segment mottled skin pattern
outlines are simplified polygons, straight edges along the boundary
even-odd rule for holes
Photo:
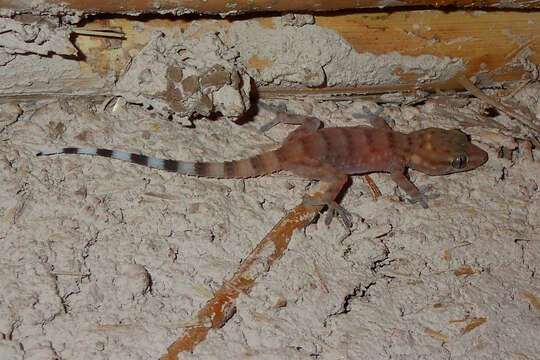
[[[48,155],[65,153],[86,154],[108,157],[128,161],[142,165],[188,175],[217,178],[245,178],[259,176],[281,170],[288,170],[298,176],[322,181],[325,191],[322,198],[304,198],[305,202],[310,205],[327,205],[329,209],[326,224],[330,222],[336,212],[348,227],[352,225],[350,213],[336,203],[335,199],[348,179],[348,175],[376,172],[389,172],[392,178],[410,197],[411,202],[417,202],[427,209],[426,201],[429,197],[422,193],[405,175],[407,167],[431,175],[443,175],[475,169],[485,163],[488,158],[487,153],[470,142],[467,135],[458,130],[447,130],[436,128],[429,128],[406,134],[392,130],[383,119],[371,114],[368,118],[374,127],[357,126],[353,127],[320,128],[322,122],[316,118],[279,112],[272,125],[282,123],[302,125],[290,134],[279,149],[241,160],[214,163],[190,162],[160,159],[113,150],[90,148],[79,148],[71,147],[42,152],[36,155]]]

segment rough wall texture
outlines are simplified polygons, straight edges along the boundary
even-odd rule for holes
[[[275,146],[292,127],[280,126],[263,135],[256,129],[271,118],[265,111],[241,126],[227,121],[196,120],[194,129],[149,118],[140,107],[120,104],[105,110],[83,99],[2,106],[0,194],[1,232],[0,354],[9,359],[110,359],[157,358],[190,322],[191,318],[281,216],[300,201],[310,182],[284,174],[248,180],[213,180],[185,177],[104,159],[72,156],[37,158],[33,155],[39,150],[61,146],[93,144],[173,158],[218,160],[247,156]],[[354,213],[355,225],[349,235],[338,221],[328,228],[321,221],[296,234],[289,251],[255,287],[249,296],[240,296],[235,316],[184,359],[215,359],[252,357],[264,359],[411,358],[506,358],[535,359],[540,350],[537,338],[540,329],[539,234],[540,205],[538,186],[540,167],[538,150],[531,150],[527,142],[518,142],[506,131],[495,130],[478,115],[482,110],[479,102],[443,97],[417,107],[386,108],[385,115],[394,118],[397,130],[408,131],[429,126],[458,127],[473,135],[474,141],[489,152],[490,162],[473,172],[433,178],[414,172],[410,175],[418,185],[431,184],[440,195],[427,210],[399,202],[399,192],[386,174],[373,175],[384,196],[376,200],[361,177],[354,178],[341,203]],[[327,126],[354,125],[363,121],[353,119],[367,102],[288,103],[295,112],[310,113],[324,120]],[[538,113],[540,84],[530,85],[517,94],[518,105]],[[512,156],[497,157],[502,143]],[[495,119],[504,125],[513,123],[502,115]]]
[[[236,119],[245,113],[250,106],[251,79],[246,72],[236,66],[234,59],[238,56],[237,51],[227,48],[215,34],[208,34],[197,39],[188,39],[181,37],[175,39],[158,33],[134,59],[128,68],[121,75],[112,92],[132,103],[141,103],[152,107],[155,112],[162,115],[174,114],[181,117],[188,118],[198,115],[209,116],[218,112],[224,116]]]

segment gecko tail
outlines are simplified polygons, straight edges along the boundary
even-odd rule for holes
[[[260,176],[280,169],[278,155],[279,149],[275,151],[265,153],[249,158],[240,160],[220,162],[189,162],[176,160],[151,157],[144,155],[114,150],[99,148],[89,148],[67,147],[57,149],[39,152],[35,156],[45,156],[61,154],[75,154],[99,156],[115,159],[137,164],[148,167],[187,175],[216,178],[244,178]]]
[[[45,151],[37,153],[37,156],[44,156],[60,154],[72,154],[91,155],[105,157],[130,162],[152,168],[174,172],[176,172],[187,175],[197,175],[195,168],[195,163],[151,157],[144,155],[115,150],[99,148],[89,148],[68,147]]]

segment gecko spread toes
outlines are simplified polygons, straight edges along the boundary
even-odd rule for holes
[[[408,204],[415,204],[417,203],[421,205],[424,209],[428,209],[429,207],[427,203],[427,200],[432,200],[437,198],[441,195],[437,193],[432,193],[428,194],[427,192],[429,192],[432,188],[433,187],[429,184],[423,186],[418,189],[419,194],[417,196],[413,197],[414,196],[408,197],[403,199],[404,202]]]
[[[352,214],[342,206],[338,204],[334,201],[327,201],[319,199],[315,199],[305,196],[303,201],[306,205],[313,206],[327,206],[327,213],[325,219],[325,223],[328,227],[336,215],[340,217],[344,224],[347,228],[351,228],[353,224],[352,219]]]
[[[430,175],[444,175],[476,169],[487,161],[488,156],[486,152],[471,143],[466,134],[458,130],[450,130],[431,128],[415,131],[408,134],[394,131],[378,116],[380,109],[373,113],[366,111],[375,127],[356,126],[348,127],[320,128],[321,122],[314,117],[278,112],[273,124],[285,123],[301,125],[285,139],[281,148],[248,158],[222,162],[193,162],[158,158],[109,149],[68,147],[38,153],[37,156],[61,154],[84,154],[112,158],[162,170],[193,176],[217,178],[246,178],[259,176],[282,170],[290,171],[298,176],[322,181],[327,185],[320,201],[313,200],[312,205],[328,205],[328,212],[325,222],[329,225],[334,215],[340,216],[346,226],[352,226],[352,215],[334,201],[350,175],[383,172],[390,173],[392,178],[399,187],[407,193],[411,200],[427,209],[427,199],[434,198],[434,194],[426,194],[415,186],[405,174],[408,168]]]
[[[287,109],[285,104],[281,103],[277,105],[272,105],[265,103],[261,101],[258,101],[257,105],[262,109],[272,112],[276,115],[274,119],[264,124],[260,128],[260,132],[266,132],[275,126],[283,122],[283,119],[288,115],[293,115],[293,113],[287,113]],[[285,117],[281,115],[285,113]]]
[[[382,113],[383,109],[382,107],[378,107],[374,112],[370,110],[367,106],[362,106],[363,113],[356,113],[352,116],[358,119],[363,119],[367,120],[373,127],[378,128],[385,128],[391,131],[390,124],[392,119],[384,117],[378,116]]]

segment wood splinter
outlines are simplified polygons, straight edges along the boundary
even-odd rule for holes
[[[274,262],[283,255],[289,244],[294,230],[303,228],[309,224],[321,210],[323,206],[312,206],[302,203],[280,220],[251,253],[231,279],[227,281],[219,288],[215,294],[199,312],[196,317],[202,325],[210,319],[210,326],[196,325],[186,330],[185,334],[169,346],[167,353],[159,359],[164,360],[177,360],[180,353],[193,351],[198,344],[204,341],[209,331],[223,326],[235,314],[235,301],[241,292],[248,294],[255,284],[256,279],[263,273],[268,271]],[[313,198],[322,197],[322,193],[318,192]],[[270,246],[274,249],[269,255],[267,250]]]

